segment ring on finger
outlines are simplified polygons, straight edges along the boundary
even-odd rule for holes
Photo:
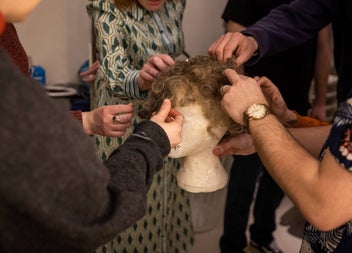
[[[112,118],[113,125],[114,124],[119,124],[121,120],[120,115],[114,115]]]

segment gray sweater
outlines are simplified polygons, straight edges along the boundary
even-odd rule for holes
[[[111,239],[138,219],[144,215],[146,206],[146,195],[153,176],[162,166],[164,157],[169,153],[170,145],[165,132],[155,123],[148,121],[141,122],[135,129],[133,134],[110,157],[104,166],[98,158],[93,144],[89,137],[85,135],[78,121],[72,118],[68,110],[63,109],[62,102],[49,98],[40,84],[23,75],[0,48],[0,219],[0,252],[42,252],[49,253],[92,252],[95,248]]]

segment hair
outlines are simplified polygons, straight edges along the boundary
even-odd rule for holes
[[[158,111],[164,99],[169,97],[173,107],[177,106],[181,107],[193,104],[200,104],[205,117],[211,122],[208,130],[211,134],[211,129],[218,126],[226,127],[231,134],[243,133],[243,127],[234,121],[222,110],[221,105],[222,97],[220,93],[220,89],[222,85],[230,84],[228,80],[222,73],[225,69],[229,68],[234,69],[235,63],[233,59],[229,59],[226,63],[217,61],[209,56],[198,56],[184,61],[178,61],[160,74],[160,76],[154,81],[146,99],[141,102],[141,108],[138,113],[140,117],[145,119],[151,117],[153,112]]]

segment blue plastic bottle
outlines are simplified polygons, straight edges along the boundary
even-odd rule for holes
[[[31,77],[39,82],[43,85],[47,84],[46,83],[46,77],[45,70],[42,66],[36,65],[32,66],[31,65],[30,72]]]

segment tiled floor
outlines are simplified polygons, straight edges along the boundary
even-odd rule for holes
[[[214,193],[197,195],[195,194],[191,194],[191,202],[196,233],[195,238],[195,243],[193,249],[188,253],[220,253],[218,244],[222,231],[222,227],[223,209],[225,201],[226,190],[224,189]],[[288,198],[285,197],[277,210],[277,228],[274,234],[277,243],[284,253],[295,253],[299,252],[301,239],[300,238],[303,228],[304,220]],[[256,253],[258,252],[248,247],[247,252],[250,253]],[[251,217],[249,223],[251,223]]]

